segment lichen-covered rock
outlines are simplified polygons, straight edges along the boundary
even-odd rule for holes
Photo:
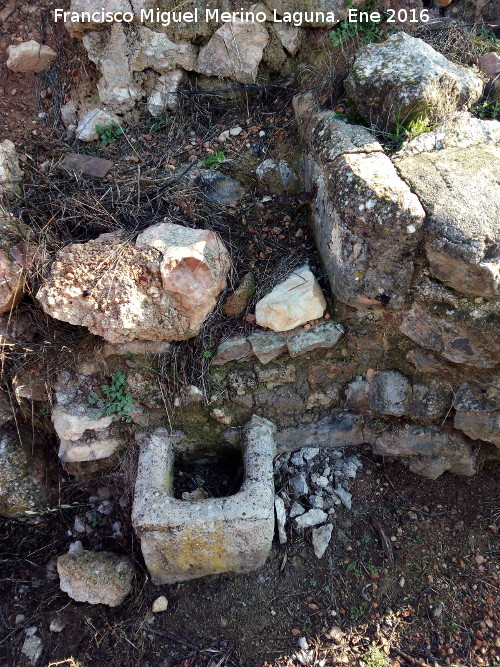
[[[300,330],[287,337],[286,341],[289,354],[293,358],[300,356],[318,349],[329,349],[334,347],[342,337],[344,333],[344,328],[338,323],[327,321],[319,324],[308,329]]]
[[[136,340],[162,341],[183,340],[197,334],[204,320],[214,307],[218,297],[224,288],[230,264],[229,255],[218,235],[210,231],[190,229],[169,223],[161,223],[146,230],[139,236],[135,245],[117,234],[104,234],[91,242],[69,245],[58,252],[49,277],[36,296],[46,312],[58,319],[82,326],[112,343],[120,343]]]
[[[309,154],[306,170],[307,188],[317,186],[317,194],[312,206],[314,236],[334,293],[341,301],[358,308],[374,307],[381,304],[398,309],[407,305],[414,268],[413,255],[419,241],[425,213],[418,199],[399,176],[388,157],[382,152],[376,151],[376,143],[372,136],[363,129],[356,130],[331,118],[327,125],[321,124],[317,134],[314,130],[310,133]],[[367,152],[361,152],[365,140]]]
[[[494,368],[500,361],[500,343],[498,337],[498,306],[495,301],[478,303],[467,299],[460,299],[452,292],[441,285],[428,279],[423,279],[418,286],[415,294],[416,299],[411,308],[404,316],[400,330],[412,340],[424,348],[437,352],[448,360],[458,364],[464,364],[481,368]]]
[[[34,40],[30,40],[16,45],[12,45],[7,48],[8,59],[6,65],[11,71],[23,73],[30,72],[38,73],[46,69],[51,66],[58,56],[56,52],[49,46],[40,44]]]
[[[9,518],[28,518],[30,512],[35,514],[46,507],[45,461],[38,445],[33,443],[33,433],[3,426],[0,430],[0,515]]]
[[[412,471],[430,479],[436,479],[444,472],[452,469],[456,466],[454,472],[467,471],[466,474],[474,474],[477,457],[475,444],[456,431],[435,426],[423,426],[408,425],[391,428],[387,430],[375,439],[374,446],[377,453],[381,455],[402,458]]]
[[[228,77],[242,83],[252,83],[256,80],[258,68],[262,60],[269,38],[269,33],[263,24],[240,21],[235,21],[221,26],[214,34],[210,40],[200,51],[196,68],[197,72],[210,76]]]
[[[57,560],[57,569],[60,579],[61,590],[65,592],[73,599],[80,602],[87,602],[91,604],[105,604],[111,607],[116,607],[122,603],[131,590],[134,573],[133,565],[129,558],[105,551],[95,552],[82,550],[60,556]]]
[[[20,168],[18,156],[13,142],[5,138],[0,144],[0,203],[3,199],[10,200],[16,195],[20,194],[20,184],[22,180],[22,172]]]
[[[76,129],[75,134],[76,139],[87,142],[90,142],[99,139],[99,134],[97,127],[106,128],[110,126],[121,126],[122,122],[120,118],[114,114],[104,109],[94,108],[86,113],[81,119]]]
[[[464,383],[456,393],[453,404],[456,411],[454,421],[455,428],[459,429],[472,439],[491,442],[500,448],[500,389],[497,383],[482,385],[475,383]]]
[[[326,308],[326,302],[318,282],[307,265],[296,270],[283,282],[279,284],[268,294],[259,301],[256,306],[256,323],[260,326],[271,329],[277,332],[288,331],[309,321],[322,317]]]
[[[217,171],[213,171],[206,169],[193,170],[190,176],[190,180],[209,200],[222,205],[236,205],[241,201],[245,194],[245,189],[236,180]]]
[[[497,166],[500,162],[500,146],[489,143],[442,149],[407,157],[396,162],[399,172],[420,200],[428,215],[426,222],[426,251],[432,274],[445,284],[462,294],[475,297],[500,298],[500,186]]]
[[[348,95],[358,110],[373,126],[383,130],[392,129],[399,123],[407,123],[423,114],[432,121],[438,121],[447,115],[475,103],[481,95],[483,87],[481,79],[464,67],[452,63],[426,43],[403,32],[391,35],[384,43],[369,44],[361,49],[357,56],[350,74],[345,83]]]
[[[30,229],[14,217],[0,211],[0,314],[10,312],[12,308],[18,304],[24,294],[25,284],[24,271],[30,263],[31,252],[29,246]]]

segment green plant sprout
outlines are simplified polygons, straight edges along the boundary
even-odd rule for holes
[[[203,165],[209,167],[212,171],[216,169],[220,164],[224,163],[227,159],[224,151],[216,151],[213,155],[208,153],[207,153],[206,157],[203,162]]]
[[[117,142],[120,137],[124,134],[123,128],[115,124],[113,124],[106,126],[96,125],[96,131],[99,136],[99,140],[102,145],[107,147]]]
[[[343,20],[329,33],[330,40],[333,47],[339,47],[358,36],[360,44],[365,44],[373,42],[384,37],[384,29],[381,25],[383,21],[382,15],[380,12],[380,21],[371,21],[360,23],[356,21]],[[375,11],[379,10],[381,4],[380,0],[369,0],[362,9],[370,14]],[[346,6],[347,10],[356,8],[353,0],[347,0]]]
[[[97,390],[92,390],[88,395],[88,401],[91,405],[95,405],[97,409],[94,415],[96,419],[106,416],[112,416],[122,421],[131,422],[130,411],[133,405],[133,398],[126,390],[126,374],[122,371],[118,369],[113,376],[110,385],[103,385]]]

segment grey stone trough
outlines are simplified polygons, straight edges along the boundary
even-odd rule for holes
[[[274,496],[273,459],[276,452],[274,423],[254,415],[244,430],[242,444],[244,478],[240,490],[232,496],[199,500],[178,500],[173,497],[174,441],[165,428],[158,428],[142,440],[132,516],[134,528],[141,541],[142,553],[154,584],[169,584],[224,572],[246,573],[263,565],[270,551],[274,530]]]

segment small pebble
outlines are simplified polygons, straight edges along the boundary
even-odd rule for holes
[[[168,601],[166,597],[164,596],[159,596],[153,603],[152,608],[152,612],[155,613],[159,613],[167,610],[168,606]]]

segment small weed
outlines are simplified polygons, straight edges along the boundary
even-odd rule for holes
[[[378,579],[380,576],[380,572],[377,567],[369,563],[366,567],[372,578]]]
[[[388,664],[388,658],[386,654],[374,644],[371,644],[370,648],[364,655],[362,659],[362,664],[366,667],[386,667]]]
[[[209,167],[212,171],[216,169],[220,164],[224,163],[227,159],[224,151],[217,151],[213,154],[207,153],[203,163],[204,166]]]
[[[373,42],[384,37],[384,29],[381,24],[383,23],[382,13],[380,13],[380,21],[374,21],[362,22],[345,20],[340,22],[336,28],[329,33],[330,40],[333,47],[340,47],[358,36],[360,44],[365,44]],[[370,13],[378,10],[381,4],[381,0],[369,0],[362,9]],[[347,9],[355,9],[355,5],[353,0],[347,0],[346,5]]]
[[[131,420],[129,413],[133,405],[133,398],[126,390],[126,374],[119,369],[112,377],[111,385],[103,385],[97,389],[91,391],[88,395],[88,402],[97,407],[95,414],[95,420],[105,416],[114,416],[123,421],[130,422]]]
[[[479,102],[474,105],[471,110],[473,114],[477,117],[481,119],[487,119],[500,120],[500,100],[484,100],[486,101]]]
[[[352,620],[356,621],[360,619],[364,614],[365,613],[365,609],[363,605],[358,605],[356,606],[351,606],[350,611],[350,616]]]
[[[50,405],[46,404],[43,404],[39,409],[39,415],[42,416],[48,416],[51,414],[51,410]]]
[[[405,141],[409,141],[419,136],[432,130],[434,126],[425,110],[418,112],[412,109],[401,119],[396,119],[395,128],[392,132],[384,132],[373,129],[374,133],[382,137],[392,150],[399,150]]]
[[[166,119],[160,115],[156,117],[147,119],[146,124],[150,128],[151,132],[158,132],[162,130],[166,127]]]
[[[123,128],[115,124],[112,124],[107,126],[103,126],[97,125],[96,130],[99,136],[99,140],[101,144],[106,147],[111,145],[117,142],[120,137],[124,134]]]
[[[211,350],[205,349],[203,353],[203,357],[206,359],[210,359],[213,357],[213,353]]]

